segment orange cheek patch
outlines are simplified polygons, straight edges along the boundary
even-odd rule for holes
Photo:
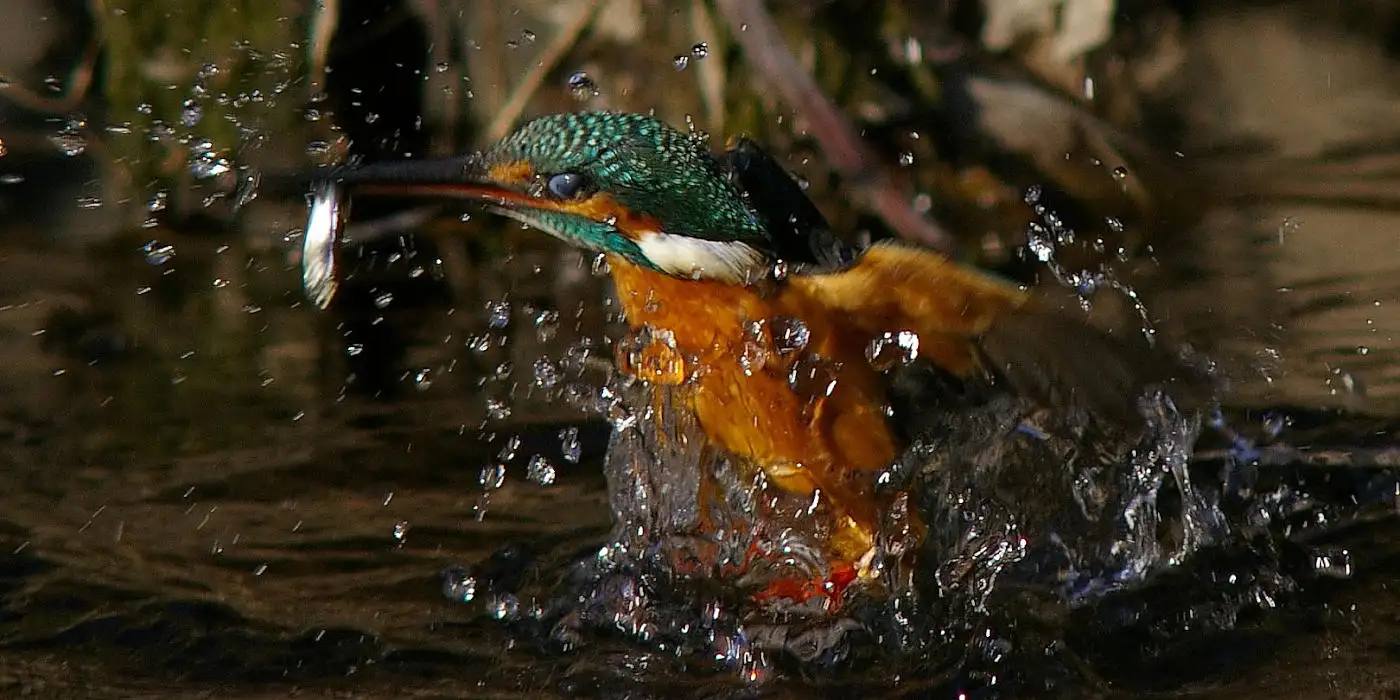
[[[534,169],[529,162],[522,160],[516,160],[492,165],[488,171],[488,178],[492,181],[504,185],[522,185],[531,181],[535,175]]]
[[[596,221],[609,222],[630,239],[636,240],[649,233],[658,233],[662,231],[662,225],[659,219],[631,211],[606,194],[596,194],[585,199],[561,203],[559,210]]]

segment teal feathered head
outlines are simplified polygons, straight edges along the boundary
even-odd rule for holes
[[[340,172],[336,178],[349,185],[405,193],[453,196],[485,201],[492,209],[586,249],[617,254],[636,264],[681,277],[744,283],[762,274],[773,260],[770,234],[700,137],[684,133],[652,117],[636,114],[592,112],[551,115],[532,120],[491,148],[469,156],[441,161],[411,161],[375,164]]]

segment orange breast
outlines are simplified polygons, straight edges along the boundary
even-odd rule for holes
[[[882,378],[864,359],[869,334],[847,323],[845,313],[827,308],[796,285],[788,285],[766,297],[748,288],[708,281],[684,280],[647,270],[613,256],[610,263],[619,298],[631,326],[669,330],[679,353],[692,358],[699,371],[684,388],[702,429],[714,444],[760,468],[777,487],[799,495],[810,495],[818,488],[829,505],[852,519],[869,538],[878,516],[871,492],[871,472],[889,467],[900,448],[887,422]],[[800,319],[809,336],[802,350],[781,352],[788,345],[772,341],[773,329],[788,319]],[[643,378],[666,381],[664,374],[678,381],[680,376],[665,372]],[[753,333],[757,321],[763,332]]]

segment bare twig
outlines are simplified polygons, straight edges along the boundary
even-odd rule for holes
[[[706,122],[711,132],[723,132],[726,113],[725,94],[726,70],[724,61],[717,58],[701,62],[696,70],[697,79],[700,86],[702,101],[706,111]],[[693,0],[691,7],[691,27],[695,35],[710,42],[709,51],[713,53],[722,53],[722,47],[719,42],[719,35],[711,13],[704,0]]]
[[[577,42],[582,34],[593,21],[601,4],[600,0],[588,0],[571,23],[561,28],[540,56],[538,61],[513,89],[509,97],[496,114],[486,132],[488,140],[495,141],[506,136],[546,77]]]
[[[833,168],[845,178],[872,211],[901,236],[948,253],[953,249],[953,240],[944,229],[916,212],[911,206],[912,198],[900,190],[879,162],[879,158],[862,141],[854,129],[787,48],[782,34],[761,0],[715,0],[749,61],[795,113],[805,120],[812,135],[817,139]]]
[[[321,92],[331,44],[338,24],[340,9],[340,0],[316,0],[313,10],[307,52],[309,64],[308,77],[308,87],[313,98]]]
[[[85,99],[91,87],[101,46],[100,37],[94,36],[88,43],[79,62],[75,66],[62,96],[51,98],[10,82],[0,89],[0,96],[27,109],[52,114],[65,113],[73,110]],[[100,3],[94,2],[94,11],[101,11]]]

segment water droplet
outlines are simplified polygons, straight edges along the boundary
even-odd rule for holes
[[[384,292],[374,297],[373,303],[377,309],[384,309],[390,306],[393,301],[393,294],[390,292]]]
[[[866,359],[877,371],[885,371],[898,365],[911,363],[917,358],[920,344],[919,336],[911,331],[885,332],[871,341],[866,347]]]
[[[586,72],[578,71],[573,73],[568,77],[567,84],[572,96],[578,101],[583,102],[591,99],[599,94],[598,85],[590,78]]]
[[[183,108],[180,115],[180,123],[187,128],[191,128],[197,125],[203,119],[203,110],[199,103],[193,100],[185,100],[183,104]]]
[[[772,265],[771,274],[774,281],[781,282],[786,280],[790,273],[790,265],[784,260],[778,260]]]
[[[307,143],[305,151],[308,156],[314,159],[319,160],[323,159],[330,153],[331,145],[328,141],[322,140],[314,140]]]
[[[1105,218],[1105,221],[1110,230],[1121,235],[1125,230],[1125,226],[1122,221],[1114,217],[1110,216]]]
[[[373,112],[367,112],[364,117],[364,123],[369,124],[373,124],[377,122],[380,118],[380,114]]]
[[[555,467],[544,456],[536,454],[532,456],[527,464],[527,478],[536,483],[542,486],[550,486],[555,482],[557,475]]]
[[[537,36],[535,32],[529,29],[523,29],[521,32],[521,36],[522,40],[528,43],[532,43],[537,40]]]
[[[506,301],[487,302],[488,322],[489,327],[493,329],[503,329],[509,326],[511,310],[510,303]]]
[[[433,381],[431,375],[431,370],[427,368],[422,368],[415,372],[413,379],[415,389],[421,392],[427,391],[431,388]]]
[[[810,340],[810,330],[804,322],[797,318],[785,316],[781,316],[771,319],[770,326],[774,348],[781,354],[787,354],[803,350],[808,344]]]
[[[450,63],[443,61],[435,64],[435,71],[438,73],[443,73],[447,72],[451,68]]]
[[[65,156],[74,157],[81,155],[85,152],[88,144],[80,132],[80,122],[70,121],[68,125],[57,133],[49,137],[50,142]]]
[[[23,183],[25,180],[24,176],[19,174],[9,173],[8,174],[0,175],[0,184],[11,185]]]
[[[547,342],[553,338],[557,333],[559,326],[559,315],[557,311],[551,310],[544,310],[537,315],[534,322],[535,323],[537,339],[541,342]]]
[[[165,244],[152,240],[143,245],[142,250],[147,262],[154,266],[158,266],[163,265],[175,256],[175,248],[169,244]]]
[[[681,53],[673,58],[673,66],[676,71],[684,71],[688,66],[690,61],[690,57]]]
[[[4,157],[8,152],[7,148],[3,140],[4,139],[0,139],[0,157]]]
[[[1042,187],[1039,185],[1033,185],[1026,189],[1024,196],[1024,200],[1027,204],[1032,205],[1036,204],[1040,201],[1042,194]]]
[[[143,115],[151,115],[153,112],[153,106],[148,103],[140,103],[135,108],[137,112]]]
[[[101,198],[93,196],[80,196],[74,201],[79,209],[90,210],[99,208],[104,204]]]
[[[504,400],[494,397],[488,397],[486,401],[487,416],[492,420],[504,420],[510,417],[512,413],[510,405]]]
[[[360,355],[364,350],[364,345],[357,343],[352,343],[346,346],[345,351],[347,355],[352,357]]]
[[[467,570],[457,567],[453,567],[444,572],[442,591],[444,597],[450,600],[463,603],[468,603],[475,599],[478,583],[474,576]]]
[[[557,385],[560,377],[560,372],[557,364],[552,361],[547,357],[542,357],[536,360],[533,367],[534,371],[534,379],[535,385],[541,388],[549,389]]]
[[[204,179],[216,177],[229,172],[233,165],[225,158],[220,157],[211,150],[200,150],[192,155],[189,167],[191,174],[198,179]]]
[[[1027,247],[1040,262],[1048,262],[1054,257],[1054,246],[1046,233],[1045,229],[1037,224],[1033,223],[1028,226],[1027,239]]]
[[[1124,180],[1128,176],[1129,172],[1124,166],[1118,166],[1113,169],[1112,172],[1113,177],[1118,180]]]
[[[561,450],[562,456],[565,461],[576,465],[581,460],[581,444],[579,438],[579,429],[575,427],[570,427],[560,431],[559,436],[561,443]]]
[[[745,342],[738,358],[740,365],[746,376],[751,376],[760,371],[766,366],[769,359],[769,352],[757,342],[751,340]]]
[[[907,167],[912,166],[915,161],[915,155],[911,152],[901,152],[898,161],[900,166]]]
[[[165,210],[168,202],[168,191],[161,190],[154,193],[146,206],[147,210],[153,213]]]
[[[499,364],[495,369],[493,375],[494,379],[498,381],[502,381],[506,379],[512,374],[514,367],[513,362],[506,361]]]
[[[686,382],[686,360],[676,347],[674,336],[671,332],[643,326],[628,333],[619,343],[619,368],[623,373],[654,384],[673,386]]]
[[[697,60],[702,60],[708,56],[708,43],[702,41],[693,45],[691,49],[691,56]]]
[[[392,532],[393,539],[401,546],[405,543],[407,535],[410,529],[410,523],[407,521],[398,521],[394,526]]]
[[[610,272],[610,265],[608,261],[607,255],[603,253],[599,253],[594,258],[591,265],[591,274],[596,277],[607,276]]]
[[[503,485],[506,474],[506,465],[497,463],[485,466],[481,471],[479,477],[479,482],[482,487],[487,490],[494,490],[498,489]]]
[[[507,594],[502,594],[496,598],[492,605],[492,615],[498,620],[508,620],[513,619],[518,615],[519,607],[518,601],[513,595]]]
[[[815,356],[801,357],[793,363],[788,375],[788,383],[791,389],[798,394],[816,398],[830,396],[837,386],[837,366],[822,358]]]
[[[1349,550],[1342,549],[1334,550],[1319,550],[1314,552],[1312,556],[1312,566],[1315,573],[1319,576],[1331,578],[1346,579],[1351,578],[1353,570],[1352,565],[1352,560]]]

